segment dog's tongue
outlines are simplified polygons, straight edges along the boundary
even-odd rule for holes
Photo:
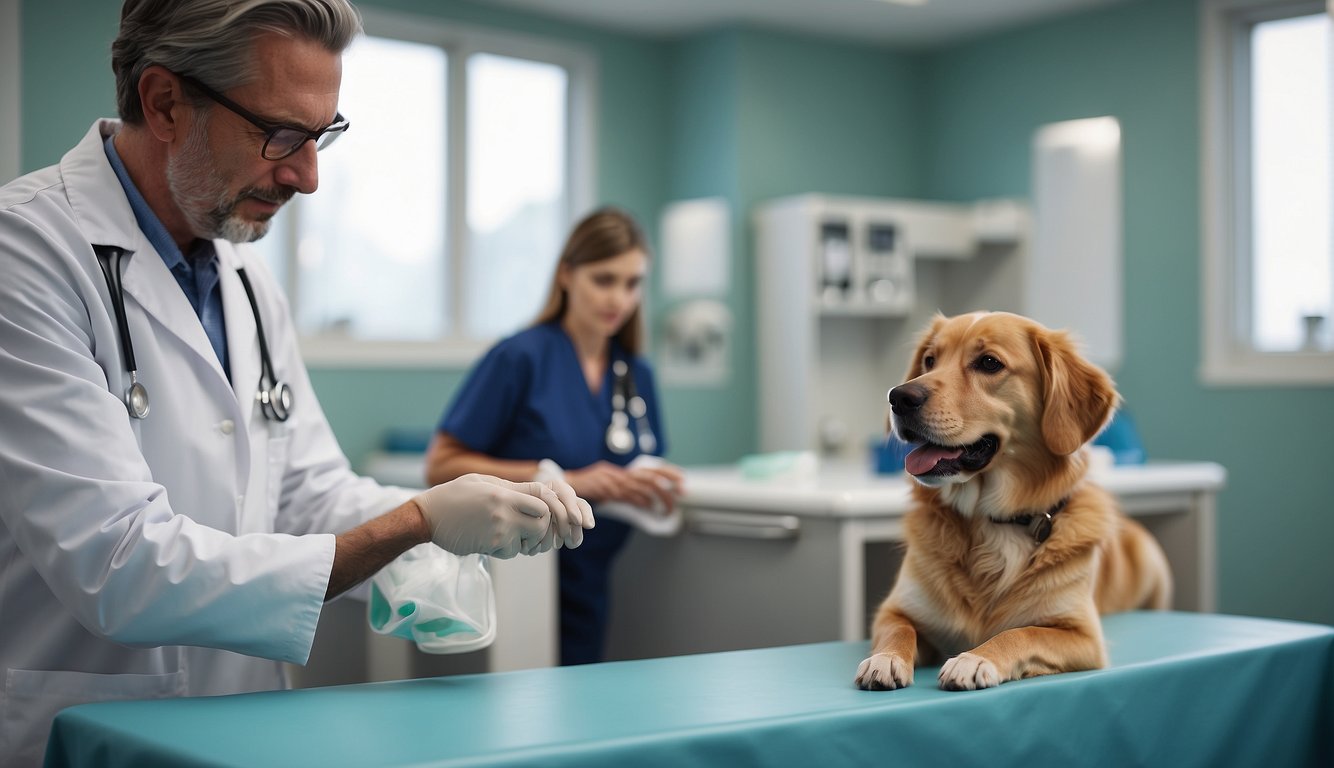
[[[958,458],[964,452],[959,448],[950,449],[928,444],[917,447],[905,457],[905,468],[912,475],[921,475],[930,471],[942,460],[949,460]]]

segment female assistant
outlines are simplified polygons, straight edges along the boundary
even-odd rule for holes
[[[616,208],[602,208],[586,216],[571,232],[556,267],[546,303],[533,325],[495,344],[470,373],[441,420],[427,455],[427,480],[434,485],[473,471],[516,481],[561,477],[594,506],[597,527],[585,532],[582,547],[559,551],[560,655],[562,665],[601,661],[608,617],[609,568],[632,530],[625,522],[597,516],[599,502],[618,501],[667,515],[681,490],[682,472],[670,464],[635,459],[662,455],[666,449],[654,379],[648,362],[641,356],[641,300],[650,254],[642,232],[630,216]]]

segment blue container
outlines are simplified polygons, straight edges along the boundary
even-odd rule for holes
[[[1129,465],[1144,464],[1146,460],[1145,450],[1133,421],[1128,413],[1123,409],[1119,409],[1114,415],[1112,421],[1093,441],[1094,445],[1104,446],[1111,450],[1117,465]]]
[[[870,451],[872,468],[875,473],[885,475],[891,475],[903,472],[905,467],[905,457],[915,446],[905,442],[891,434],[882,440],[873,440],[870,446]]]
[[[434,435],[434,429],[410,428],[389,428],[384,434],[382,445],[383,451],[398,453],[425,453]]]

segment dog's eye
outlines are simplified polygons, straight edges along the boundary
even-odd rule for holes
[[[922,361],[923,368],[928,371],[934,367],[936,361],[934,355],[925,355]]]
[[[974,367],[983,372],[991,374],[999,372],[1005,367],[1003,363],[992,355],[984,355],[975,360]]]

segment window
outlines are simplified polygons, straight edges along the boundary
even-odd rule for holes
[[[545,298],[546,281],[533,276],[549,276],[567,230],[564,148],[566,141],[563,118],[568,76],[562,67],[534,61],[479,53],[471,57],[468,75],[468,117],[469,129],[467,221],[469,234],[465,326],[472,333],[492,336],[506,333],[534,315]],[[515,307],[529,308],[521,318],[514,317]]]
[[[307,360],[315,364],[465,364],[496,338],[519,329],[536,315],[569,226],[591,204],[592,120],[587,107],[594,75],[588,55],[519,36],[498,35],[449,23],[364,12],[365,32],[346,52],[339,108],[353,126],[337,145],[320,155],[320,187],[314,195],[297,197],[279,214],[269,235],[258,242],[290,298]]]
[[[1207,0],[1204,18],[1203,210],[1204,276],[1203,379],[1216,384],[1334,384],[1334,152],[1330,151],[1334,132],[1334,21],[1325,3],[1272,0]]]

